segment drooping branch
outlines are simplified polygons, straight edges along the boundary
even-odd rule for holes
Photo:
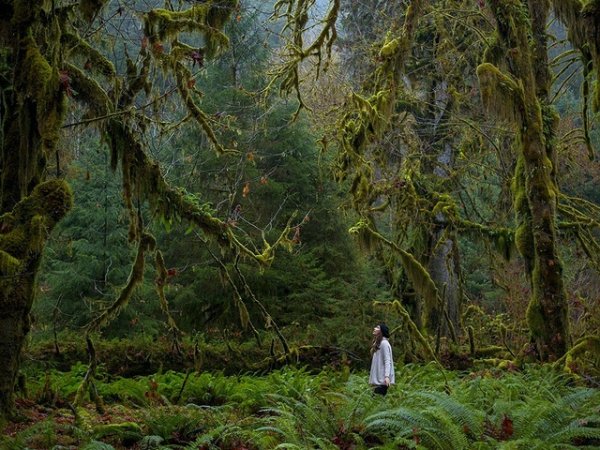
[[[350,229],[350,233],[355,234],[363,230],[367,232],[379,241],[391,248],[400,255],[401,262],[415,290],[424,300],[429,311],[436,305],[443,306],[443,302],[436,286],[430,275],[423,265],[410,253],[403,249],[394,242],[386,238],[370,226],[364,219]],[[425,314],[426,319],[429,314]]]

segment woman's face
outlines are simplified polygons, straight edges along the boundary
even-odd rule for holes
[[[373,332],[373,336],[377,337],[381,335],[381,330],[379,325],[378,325],[374,327]]]

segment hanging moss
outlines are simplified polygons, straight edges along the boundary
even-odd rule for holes
[[[220,31],[223,25],[237,5],[237,0],[215,0],[200,4],[196,4],[190,8],[182,11],[172,11],[164,9],[153,9],[146,15],[144,31],[150,39],[151,43],[164,41],[170,39],[176,38],[179,33],[186,32],[201,32],[205,38],[205,48],[207,56],[211,57],[215,55],[218,50],[228,45],[228,38]]]
[[[524,112],[524,104],[525,102],[523,90],[511,76],[504,73],[495,66],[489,63],[484,63],[477,67],[477,74],[479,81],[481,95],[483,103],[487,110],[501,119],[508,120],[514,122],[520,122]]]

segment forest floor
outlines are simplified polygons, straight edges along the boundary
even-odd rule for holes
[[[227,377],[221,373],[173,372],[128,378],[114,377],[99,372],[94,386],[102,401],[93,402],[87,398],[83,407],[75,408],[72,404],[86,367],[79,363],[68,372],[48,371],[30,379],[28,397],[17,399],[18,420],[8,424],[0,437],[0,448],[8,450],[37,449],[73,449],[96,450],[127,449],[371,449],[467,449],[600,448],[600,389],[572,375],[558,372],[546,366],[531,365],[519,370],[482,369],[462,372],[445,370],[434,364],[397,367],[396,382],[386,397],[373,395],[367,383],[367,373],[341,370],[312,373],[305,369],[285,368],[264,375],[248,374]]]

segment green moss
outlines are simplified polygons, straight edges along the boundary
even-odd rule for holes
[[[25,55],[22,68],[22,75],[24,76],[23,83],[26,88],[29,95],[37,99],[43,99],[47,92],[51,90],[50,84],[55,80],[58,81],[55,75],[55,71],[41,53],[37,45],[30,36],[23,41],[22,45],[25,50]]]
[[[51,180],[37,186],[30,195],[16,205],[12,213],[3,215],[0,221],[4,224],[9,224],[9,229],[0,235],[0,272],[11,274],[16,272],[22,267],[30,267],[38,262],[49,233],[53,227],[66,213],[72,207],[72,193],[68,185],[63,180]],[[23,282],[19,289],[29,289]]]
[[[533,296],[530,300],[527,308],[526,315],[527,323],[529,327],[529,331],[532,337],[536,338],[540,338],[544,336],[543,330],[545,329],[545,320],[541,306],[538,300]]]
[[[533,236],[531,232],[530,226],[525,223],[518,226],[515,232],[515,245],[520,254],[527,260],[530,261],[532,260],[532,255],[534,248],[534,241]]]
[[[73,202],[73,193],[68,183],[61,179],[54,179],[35,186],[31,196],[36,202],[36,208],[49,222],[52,225],[56,224],[72,208]]]
[[[27,247],[26,230],[21,226],[17,226],[8,233],[0,235],[0,249],[3,251],[20,259],[27,253]]]
[[[400,38],[396,38],[392,39],[385,42],[384,44],[381,48],[379,54],[380,57],[386,58],[392,56],[398,50],[400,42]]]
[[[133,434],[138,435],[141,440],[142,434],[142,430],[139,425],[133,422],[124,422],[122,423],[118,423],[101,425],[97,425],[93,427],[93,434],[96,439],[100,439],[108,436],[115,435],[120,436]]]

